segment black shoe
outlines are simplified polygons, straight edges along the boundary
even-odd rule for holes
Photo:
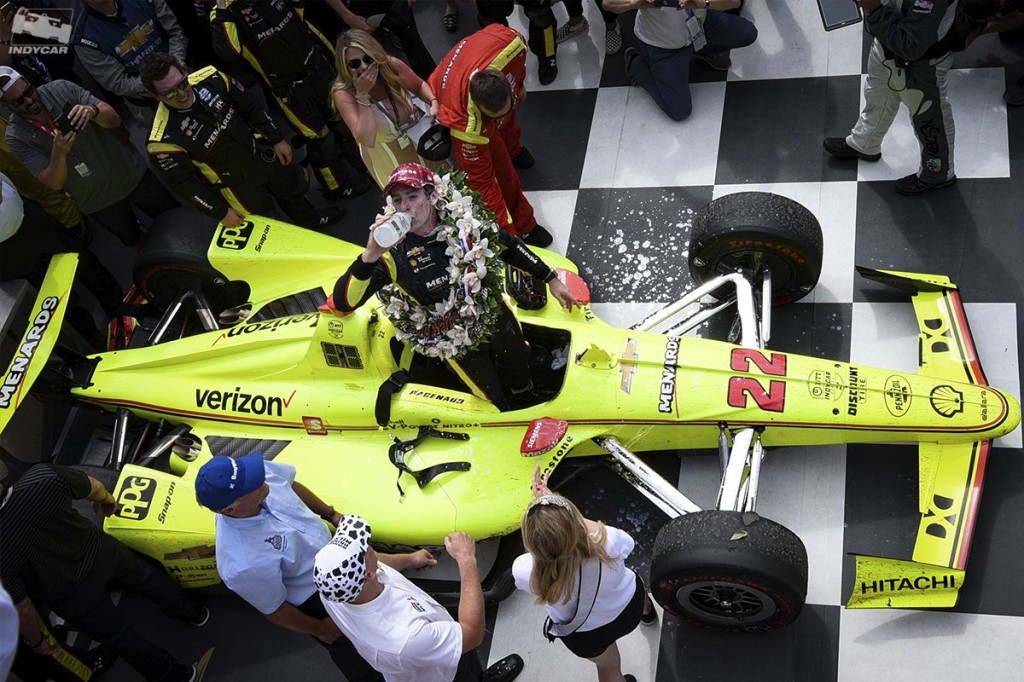
[[[544,248],[552,244],[553,240],[551,233],[538,223],[532,230],[521,238],[527,245]]]
[[[651,612],[642,612],[641,617],[641,623],[648,626],[656,624],[658,621],[658,615],[652,604]]]
[[[636,677],[630,674],[624,674],[623,677],[625,681],[626,682],[637,682]]]
[[[712,69],[723,71],[727,71],[732,65],[729,51],[725,51],[711,54],[706,54],[699,52],[694,54],[696,59]]]
[[[521,169],[527,169],[535,165],[535,160],[531,153],[524,147],[522,147],[520,153],[512,159],[512,162],[515,167]]]
[[[539,81],[541,85],[546,85],[551,83],[556,79],[558,70],[555,56],[549,58],[541,58],[538,71]]]
[[[827,153],[834,157],[841,158],[857,158],[868,161],[877,161],[881,159],[881,153],[871,154],[864,153],[849,146],[844,137],[832,137],[823,139],[823,147]]]
[[[522,671],[524,667],[524,662],[521,656],[513,653],[505,657],[491,665],[487,668],[484,674],[484,678],[485,682],[510,682],[516,678]]]
[[[630,67],[633,60],[639,56],[637,50],[633,47],[627,47],[624,53],[624,58],[626,74],[632,86],[636,86],[637,84],[635,79],[630,72]]]
[[[957,181],[956,177],[937,183],[933,183],[925,182],[915,174],[912,174],[895,181],[895,189],[898,194],[906,196],[916,195],[937,189],[945,188],[955,185]]]

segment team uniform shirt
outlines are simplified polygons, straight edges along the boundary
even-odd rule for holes
[[[634,32],[637,38],[648,45],[670,50],[680,49],[691,45],[693,39],[686,24],[688,13],[674,8],[653,7],[655,8],[645,8],[637,12],[634,27]],[[703,24],[707,12],[705,8],[692,11]]]
[[[91,490],[91,484],[87,475],[79,471],[56,465],[38,464],[29,469],[14,485],[4,491],[4,496],[0,503],[0,580],[15,604],[23,601],[31,590],[48,597],[61,597],[71,592],[92,567],[101,548],[102,534],[99,528],[73,509],[72,500],[87,498]]]
[[[896,56],[908,60],[933,59],[941,57],[954,50],[963,48],[962,39],[951,33],[956,15],[956,3],[945,0],[882,0],[883,4],[865,16],[866,30],[877,39],[886,51],[886,57]],[[956,42],[962,43],[958,48]]]
[[[2,201],[0,201],[0,243],[17,233],[24,218],[24,209],[23,200],[11,180],[4,174],[0,172],[0,192],[2,192]]]
[[[518,32],[500,24],[491,24],[459,42],[443,59],[428,81],[438,100],[438,121],[452,130],[453,146],[459,166],[467,173],[469,185],[480,193],[485,205],[494,213],[499,224],[507,230],[511,224],[508,208],[497,181],[488,145],[492,138],[501,134],[500,126],[519,128],[513,114],[500,121],[484,118],[469,93],[469,79],[476,71],[490,68],[502,71],[511,86],[513,112],[520,106],[520,92],[525,81],[527,46]],[[519,149],[509,149],[510,154],[517,154]],[[533,224],[517,226],[526,229]]]
[[[100,85],[116,95],[152,102],[139,77],[139,66],[147,56],[156,52],[170,53],[182,63],[186,61],[187,40],[173,13],[164,0],[117,0],[117,15],[109,17],[93,9],[85,2],[72,36],[76,56]]]
[[[73,146],[67,157],[67,174],[63,189],[74,199],[82,213],[90,214],[108,207],[127,197],[139,183],[146,171],[145,159],[135,148],[117,139],[114,132],[101,127],[92,120],[77,135]],[[12,152],[33,175],[39,175],[49,164],[55,131],[51,119],[40,127],[18,115],[12,115],[8,123],[6,140]],[[37,93],[50,117],[59,117],[67,105],[84,104],[99,107],[100,100],[76,84],[62,79],[36,87]]]
[[[257,145],[253,130],[259,131],[271,145],[285,139],[265,107],[250,93],[246,92],[238,82],[210,66],[188,75],[195,94],[194,104],[189,109],[174,109],[162,103],[158,106],[147,146],[156,168],[176,193],[206,214],[219,219],[227,213],[229,203],[220,193],[220,188],[242,183],[254,164],[262,163],[257,156]]]
[[[450,682],[454,679],[463,648],[461,627],[442,606],[398,572],[381,562],[378,566],[378,579],[384,586],[383,592],[372,601],[362,604],[340,603],[321,598],[326,610],[342,632],[346,635],[363,658],[382,674],[387,682]]]
[[[611,623],[632,600],[636,587],[636,574],[624,565],[624,560],[633,550],[635,543],[631,536],[617,528],[605,525],[606,533],[605,550],[614,563],[610,566],[606,564],[600,567],[600,583],[597,594],[597,598],[589,615],[576,631],[586,632]],[[563,603],[545,605],[552,622],[567,624],[572,622],[577,611],[578,592],[580,585],[576,584],[569,599]],[[517,558],[513,564],[513,575],[517,589],[534,594],[530,582],[534,562],[531,554],[527,553]],[[598,579],[599,560],[588,560],[583,565],[582,582],[592,586]],[[586,614],[590,608],[589,597],[586,603],[579,603],[579,614]],[[594,594],[589,587],[585,594]]]
[[[449,257],[446,253],[447,241],[437,240],[434,232],[424,237],[409,232],[402,242],[394,246],[376,263],[368,263],[357,257],[343,276],[337,281],[334,291],[334,304],[337,309],[346,312],[356,309],[383,287],[394,282],[420,305],[431,305],[446,300],[452,286],[448,273]],[[542,280],[548,280],[553,271],[517,237],[504,230],[498,230],[498,239],[503,248],[500,254],[501,260]]]
[[[307,508],[291,487],[297,470],[291,465],[267,461],[264,465],[270,492],[258,515],[246,518],[235,518],[217,514],[216,519],[216,555],[218,572],[226,585],[263,614],[271,614],[285,602],[299,606],[317,591],[312,577],[316,553],[331,540],[331,535],[322,520]]]

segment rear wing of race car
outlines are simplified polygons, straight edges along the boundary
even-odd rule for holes
[[[951,607],[956,604],[963,581],[977,514],[991,440],[970,443],[954,444],[920,443],[919,448],[919,511],[921,515],[911,561],[854,554],[856,563],[855,583],[847,608],[924,608]],[[943,276],[880,270],[857,267],[863,277],[913,292],[912,300],[919,327],[919,371],[921,375],[983,385],[987,385],[956,285]]]
[[[77,253],[65,253],[53,257],[38,294],[32,307],[28,325],[0,381],[0,434],[4,431],[18,408],[24,400],[30,388],[43,370],[56,343],[68,305],[69,295],[78,261]]]

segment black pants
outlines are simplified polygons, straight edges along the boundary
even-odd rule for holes
[[[472,382],[477,390],[482,393],[502,412],[513,408],[507,393],[518,393],[528,388],[531,383],[529,364],[530,352],[522,331],[508,306],[501,304],[495,331],[489,342],[468,353],[461,358],[448,360],[462,379]]]
[[[159,181],[151,171],[147,170],[136,186],[127,197],[105,208],[89,214],[90,218],[94,220],[102,227],[118,237],[125,246],[133,246],[138,242],[141,236],[140,226],[133,209],[137,208],[151,218],[173,208],[180,207],[180,203]]]
[[[583,4],[583,0],[565,0],[564,4],[570,18],[580,17],[584,14]],[[595,0],[598,7],[606,24],[616,23],[617,15],[603,8],[603,0]]]
[[[314,636],[315,641],[328,650],[333,661],[349,682],[383,682],[383,676],[365,661],[348,638],[343,633],[336,641],[330,644],[326,644]],[[328,618],[329,616],[320,598],[319,592],[315,592],[312,596],[296,608],[308,616],[319,619]]]
[[[193,615],[198,608],[196,601],[163,573],[135,555],[125,546],[110,536],[104,535],[92,570],[66,594],[46,599],[52,608],[80,631],[92,639],[111,647],[130,665],[147,679],[156,682],[175,682],[189,679],[191,669],[175,660],[168,652],[152,643],[127,621],[110,600],[109,592],[115,589],[141,594],[157,604],[166,616],[176,619],[185,619]]]
[[[348,7],[352,12],[363,17],[368,17],[380,14],[385,15],[380,27],[392,32],[399,38],[411,69],[422,79],[427,80],[438,65],[425,45],[418,31],[413,13],[407,0],[350,0]]]
[[[287,219],[295,224],[312,229],[317,228],[319,213],[306,196],[308,188],[308,176],[304,170],[294,163],[284,166],[278,161],[269,147],[263,147],[262,152],[267,157],[263,159],[258,158],[253,161],[251,172],[244,178],[221,190],[232,195],[235,201],[243,207],[246,214],[253,213],[274,217],[276,213],[274,205],[275,200],[286,215]]]
[[[542,60],[554,57],[556,53],[555,38],[555,29],[556,19],[548,0],[476,0],[479,22],[481,26],[498,23],[508,26],[507,17],[511,15],[515,4],[521,5],[529,23],[528,34],[528,45],[530,52]]]

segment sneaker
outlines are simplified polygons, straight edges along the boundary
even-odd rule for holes
[[[695,53],[696,59],[712,69],[723,71],[727,71],[732,65],[729,51],[724,51],[718,53],[710,54],[706,54],[699,52]]]
[[[483,679],[487,682],[510,682],[516,678],[522,671],[524,667],[524,661],[520,655],[513,653],[490,665],[484,673]]]
[[[627,47],[624,53],[624,58],[626,73],[632,87],[637,85],[635,78],[631,75],[630,67],[633,60],[639,56],[637,50],[633,47]]]
[[[553,57],[540,59],[538,74],[540,85],[546,85],[551,83],[556,79],[558,71],[556,59],[553,55]]]
[[[622,43],[621,32],[619,26],[616,22],[611,29],[606,26],[605,39],[605,47],[607,55],[613,55],[618,53],[622,47]]]
[[[921,194],[932,190],[944,188],[952,186],[956,184],[957,180],[955,176],[945,181],[937,183],[931,183],[923,181],[917,174],[912,174],[895,181],[895,189],[898,194],[906,196]]]
[[[653,603],[650,613],[643,612],[641,615],[641,623],[646,626],[650,626],[656,624],[658,621],[658,615],[656,609],[653,609]]]
[[[188,623],[194,627],[203,627],[208,621],[210,617],[210,610],[206,605],[198,604],[198,612],[191,616],[187,619]]]
[[[827,153],[834,157],[841,158],[856,158],[873,162],[881,159],[881,153],[869,154],[860,151],[851,147],[843,137],[832,137],[823,139],[823,147]]]
[[[512,162],[515,167],[521,169],[527,169],[532,167],[535,163],[534,158],[527,148],[522,147],[520,153],[512,159]]]
[[[637,682],[636,677],[630,674],[624,674],[623,677],[625,681],[626,682]]]
[[[561,43],[576,35],[585,32],[589,29],[589,22],[584,16],[581,21],[574,23],[570,20],[558,27],[555,33],[555,39],[556,43]]]
[[[538,223],[532,230],[521,238],[527,245],[541,248],[545,248],[553,243],[553,237],[549,231]]]

